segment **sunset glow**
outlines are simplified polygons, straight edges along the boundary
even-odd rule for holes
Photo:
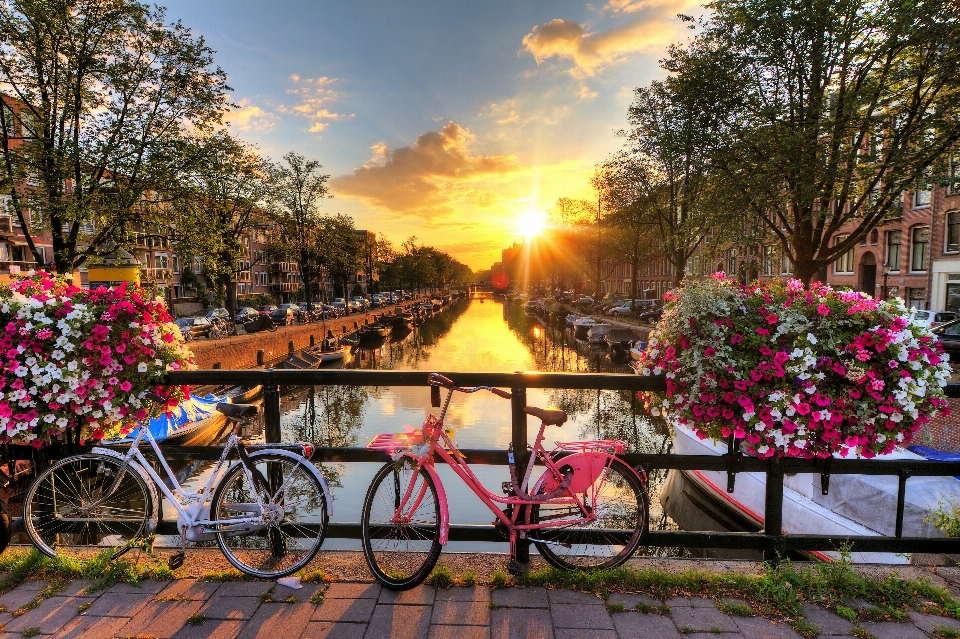
[[[523,214],[517,221],[517,234],[529,240],[539,235],[546,229],[547,217],[544,213],[536,211],[530,211]]]

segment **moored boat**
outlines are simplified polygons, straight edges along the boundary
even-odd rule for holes
[[[576,339],[586,340],[588,336],[588,332],[597,322],[591,317],[582,317],[574,321],[574,334]]]

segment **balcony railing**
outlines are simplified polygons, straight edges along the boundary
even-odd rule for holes
[[[287,282],[276,282],[269,284],[269,288],[271,292],[295,292],[301,289],[299,283]]]
[[[768,560],[777,561],[788,550],[837,550],[841,544],[850,543],[854,551],[889,552],[960,553],[960,538],[907,537],[902,535],[905,487],[909,477],[960,475],[960,462],[918,461],[759,459],[732,453],[720,456],[697,456],[632,453],[623,455],[625,462],[651,469],[666,469],[726,471],[731,477],[746,471],[766,474],[764,530],[758,533],[678,531],[650,531],[646,542],[648,546],[715,548],[760,549]],[[831,474],[895,475],[900,481],[894,536],[854,536],[843,538],[825,535],[782,533],[785,473],[819,473],[827,480]],[[265,435],[268,442],[280,442],[280,387],[338,385],[373,386],[425,386],[427,374],[419,371],[304,370],[269,370],[221,370],[169,372],[166,382],[178,384],[263,386]],[[552,373],[482,373],[444,372],[460,385],[484,385],[511,389],[512,440],[516,451],[527,451],[526,389],[531,388],[570,389],[596,389],[665,392],[665,379],[632,375]],[[366,449],[318,447],[314,456],[316,462],[384,462],[383,453]],[[492,526],[450,526],[451,541],[503,541],[501,534]],[[214,447],[161,446],[168,459],[217,459],[221,451]],[[471,463],[503,465],[507,462],[506,450],[462,450]],[[359,538],[359,523],[330,523],[327,536],[343,538]],[[177,534],[175,522],[159,522],[158,533]],[[948,385],[947,395],[960,398],[960,384]],[[529,549],[522,543],[516,559],[527,562]]]
[[[168,268],[141,268],[141,276],[146,279],[152,281],[173,281],[173,276],[172,269]]]
[[[270,264],[270,272],[275,273],[294,273],[299,272],[299,265],[295,262],[275,262]]]
[[[38,267],[37,263],[33,261],[0,261],[0,274],[4,274],[13,275],[27,272]]]
[[[252,280],[252,275],[250,270],[246,270],[235,274],[233,278],[232,278],[234,282],[243,283],[250,283]]]

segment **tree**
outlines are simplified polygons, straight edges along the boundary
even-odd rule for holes
[[[806,283],[826,275],[826,265],[854,247],[866,234],[900,210],[905,190],[926,189],[942,169],[949,149],[960,137],[960,84],[956,72],[960,58],[960,34],[957,3],[947,0],[875,2],[867,0],[717,0],[708,6],[714,11],[687,57],[709,67],[728,69],[732,79],[728,87],[729,118],[735,141],[715,156],[712,165],[731,211],[758,216],[792,262],[794,276]],[[850,229],[846,238],[831,245],[831,240],[840,229]],[[685,83],[686,69],[680,65],[677,81]]]
[[[0,85],[6,93],[0,100],[0,189],[6,195],[35,260],[43,261],[35,239],[45,231],[52,235],[53,265],[58,272],[71,273],[93,255],[102,254],[113,243],[123,243],[130,228],[158,213],[149,198],[190,162],[177,151],[184,131],[205,132],[219,122],[226,105],[226,75],[213,62],[212,51],[179,22],[167,25],[163,11],[129,0],[72,0],[66,3],[43,0],[11,0],[0,4]]]
[[[274,256],[297,261],[309,304],[312,300],[312,281],[319,272],[321,258],[319,248],[323,245],[320,237],[322,216],[319,207],[323,199],[329,197],[327,182],[329,176],[321,173],[322,166],[315,160],[309,160],[293,151],[283,156],[283,163],[272,166],[270,178],[271,184],[268,209],[275,226],[276,236],[272,248]]]
[[[188,170],[182,172],[170,192],[176,240],[181,257],[199,258],[218,296],[225,296],[225,306],[232,316],[236,311],[236,277],[240,272],[249,270],[251,264],[241,265],[250,252],[244,240],[255,230],[266,230],[268,223],[261,206],[269,191],[268,164],[254,148],[224,132],[192,140],[190,153],[198,159]]]
[[[345,297],[349,294],[347,284],[351,275],[355,275],[362,266],[364,249],[357,237],[353,219],[348,216],[338,215],[334,216],[321,216],[316,224],[316,237],[317,245],[315,249],[319,264],[325,267],[335,282],[339,283]]]

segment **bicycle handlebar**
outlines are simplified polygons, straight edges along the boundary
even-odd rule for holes
[[[504,399],[511,399],[512,395],[510,392],[497,388],[487,386],[465,387],[459,387],[450,379],[438,373],[430,373],[428,376],[428,383],[433,386],[441,386],[449,389],[455,391],[467,393],[473,393],[482,390],[486,390]]]

